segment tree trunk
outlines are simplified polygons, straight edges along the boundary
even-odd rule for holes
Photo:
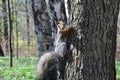
[[[30,44],[30,26],[29,13],[29,7],[30,3],[29,0],[26,0],[25,4],[26,2],[26,10],[27,22],[27,45],[28,51],[27,49],[27,54],[29,54],[30,46],[29,48]]]
[[[16,24],[15,22],[16,30],[16,52],[17,60],[19,56],[17,55],[19,54],[18,49],[19,44],[18,43],[18,12],[17,11],[15,12],[16,18]]]
[[[14,24],[14,19],[15,21],[14,16],[15,15],[14,12],[15,6],[14,5],[14,1],[12,0],[10,0],[11,6],[11,18],[12,22],[11,20],[13,26]],[[14,28],[12,27],[11,26],[11,30],[12,42],[11,42],[13,50],[14,50],[14,37],[15,39],[14,35],[14,31],[13,33]]]
[[[9,28],[9,47],[10,53],[9,51],[10,55],[10,67],[14,66],[13,65],[12,60],[12,43],[11,45],[12,41],[12,38],[11,40],[12,36],[12,25],[11,12],[10,4],[10,0],[8,0],[8,5],[9,17],[9,25],[10,23]]]
[[[108,1],[100,0],[101,1],[93,0],[69,0],[70,6],[69,10],[70,14],[69,21],[70,19],[70,25],[75,29],[74,33],[70,36],[70,40],[69,43],[71,44],[70,47],[70,48],[74,49],[72,51],[72,56],[68,56],[68,61],[67,59],[66,67],[65,80],[116,80],[115,61],[116,42],[117,23],[118,9],[119,0],[111,1],[113,0],[106,0]]]
[[[5,43],[6,41],[5,46],[5,52],[7,55],[8,51],[8,26],[7,13],[7,9],[6,0],[2,0],[2,10],[3,22],[4,29],[4,33]]]
[[[45,1],[47,0],[32,0],[32,7],[34,16],[35,30],[37,38],[38,48],[38,55],[40,56],[44,53],[41,53],[45,50],[43,48],[45,47],[43,45],[45,44],[41,41],[45,41],[42,39],[47,36],[51,36],[51,31],[50,20],[47,7],[46,6],[46,2]]]
[[[3,56],[4,56],[4,55],[1,45],[0,46],[0,57]]]

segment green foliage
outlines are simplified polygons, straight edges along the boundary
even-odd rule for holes
[[[35,72],[35,68],[37,60],[37,58],[35,57],[22,57],[18,59],[17,60],[14,56],[13,60],[13,64],[14,63],[12,68],[9,67],[9,58],[7,57],[0,57],[0,80],[37,80],[37,77]],[[116,66],[117,76],[116,74],[117,80],[120,80],[120,61],[116,61]]]
[[[116,74],[117,80],[120,80],[120,61],[116,61],[116,68],[117,76]]]
[[[13,59],[13,63],[14,63],[12,68],[9,67],[9,59],[10,58],[6,57],[1,58],[0,56],[0,80],[37,80],[37,77],[35,71],[36,62],[37,58],[33,57],[22,57],[18,59],[14,58]]]

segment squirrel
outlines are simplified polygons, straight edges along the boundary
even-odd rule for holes
[[[65,53],[68,53],[67,46],[67,38],[69,34],[70,36],[70,34],[73,30],[73,28],[68,26],[66,26],[65,27],[64,22],[65,21],[62,20],[58,21],[56,26],[57,28],[57,33],[55,41],[55,51],[58,55],[59,53],[59,56],[63,57],[67,54]]]
[[[57,33],[55,43],[55,50],[53,52],[49,52],[42,55],[39,60],[37,64],[37,67],[36,68],[39,79],[40,80],[58,80],[57,77],[58,79],[57,75],[58,77],[60,73],[59,71],[59,67],[58,58],[62,57],[63,58],[65,57],[68,52],[69,55],[69,51],[67,49],[67,44],[66,39],[69,34],[73,31],[73,28],[72,27],[64,26],[64,20],[63,22],[62,20],[58,22],[56,26],[57,28]]]

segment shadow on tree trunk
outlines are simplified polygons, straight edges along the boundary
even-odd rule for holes
[[[0,57],[3,56],[4,56],[3,50],[2,49],[0,44]]]

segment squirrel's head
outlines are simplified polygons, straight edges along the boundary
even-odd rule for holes
[[[65,38],[67,36],[73,31],[73,27],[67,26],[65,25],[63,20],[59,20],[61,21],[58,21],[56,27],[57,25],[58,32],[61,32]]]

